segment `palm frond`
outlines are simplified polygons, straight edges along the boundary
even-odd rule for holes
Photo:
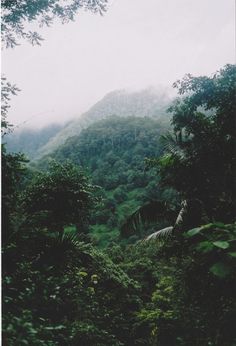
[[[167,220],[174,223],[176,216],[176,212],[167,206],[165,202],[159,201],[152,201],[140,207],[132,214],[128,217],[124,223],[121,228],[121,236],[127,237],[138,233],[141,227],[150,225],[154,223],[162,223]]]
[[[173,233],[173,226],[168,226],[170,227],[167,227],[151,234],[142,241],[162,240],[165,240],[170,237]]]
[[[161,136],[161,141],[164,148],[165,152],[171,154],[175,157],[182,161],[183,160],[187,157],[186,156],[185,151],[181,148],[180,144],[182,140],[181,137],[181,134],[179,134],[179,136],[180,138],[178,138],[171,133],[169,132],[167,132],[167,134]]]
[[[64,233],[60,241],[59,239],[58,239],[61,244],[61,245],[68,246],[76,247],[79,243],[79,237],[76,233],[72,233],[72,232],[70,233]]]

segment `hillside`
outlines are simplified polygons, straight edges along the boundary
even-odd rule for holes
[[[67,140],[67,138],[77,135],[84,129],[94,122],[113,115],[124,117],[125,116],[134,116],[143,117],[147,116],[166,121],[166,110],[171,100],[166,90],[150,88],[140,91],[134,92],[130,92],[123,90],[117,90],[107,94],[98,102],[88,110],[88,111],[69,123],[69,124],[53,137],[43,146],[40,149],[37,154],[39,158],[53,151]]]
[[[20,152],[24,153],[29,159],[34,159],[37,154],[38,150],[42,147],[61,130],[66,125],[58,124],[51,124],[40,129],[22,128],[17,128],[12,132],[11,132],[4,137],[4,140],[7,144],[7,148],[8,152],[16,152],[14,153]]]
[[[177,86],[182,97],[173,103],[171,123],[165,118],[111,116],[93,123],[40,160],[27,164],[22,154],[8,154],[5,143],[2,146],[2,208],[3,308],[2,333],[4,345],[15,346],[29,345],[66,346],[88,345],[105,346],[190,346],[235,346],[236,299],[235,294],[236,281],[235,172],[235,151],[236,135],[234,130],[236,107],[235,96],[236,66],[227,65],[224,69],[210,77],[194,77],[187,74]],[[6,122],[4,130],[8,130]]]
[[[141,205],[147,201],[161,198],[163,191],[157,186],[158,178],[156,171],[145,166],[145,158],[158,157],[162,152],[159,142],[160,136],[167,130],[168,125],[159,120],[146,117],[120,117],[114,116],[99,121],[91,125],[86,129],[82,130],[79,136],[75,136],[70,138],[61,146],[51,154],[46,156],[37,163],[39,167],[45,168],[48,162],[52,159],[62,162],[69,160],[87,170],[92,177],[93,183],[103,188],[103,201],[93,218],[92,231],[100,246],[106,245],[108,242],[119,234],[118,230],[125,219],[131,214]]]

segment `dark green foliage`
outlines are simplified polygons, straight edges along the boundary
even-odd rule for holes
[[[137,287],[128,276],[105,256],[90,246],[66,237],[58,240],[44,237],[45,242],[31,250],[35,257],[33,261],[31,256],[27,255],[27,248],[11,250],[11,255],[18,259],[14,272],[10,272],[6,267],[4,273],[3,289],[4,293],[3,310],[4,314],[3,335],[5,342],[9,345],[103,345],[119,345],[132,344],[132,337],[129,322],[135,318],[135,312],[141,303],[137,295]]]
[[[186,319],[195,320],[192,326],[188,321],[188,326],[191,332],[187,337],[190,343],[193,334],[197,336],[201,344],[224,345],[234,345],[236,339],[236,335],[234,325],[236,314],[235,274],[236,270],[236,262],[232,255],[235,251],[236,247],[236,232],[235,225],[226,225],[218,223],[219,224],[208,224],[198,229],[198,233],[191,231],[186,232],[185,235],[190,243],[188,250],[188,257],[183,262],[184,271],[180,278],[184,284],[185,288],[185,301],[188,302],[189,309],[186,313]]]
[[[129,275],[140,283],[141,287],[142,306],[138,314],[136,325],[137,331],[141,330],[145,338],[147,345],[186,345],[225,345],[229,346],[234,345],[236,338],[234,323],[236,311],[235,277],[236,267],[235,252],[236,240],[235,225],[208,224],[196,229],[187,231],[183,234],[179,234],[164,242],[155,242],[151,243],[141,242],[124,250],[113,247],[109,252],[114,261],[120,265]]]
[[[134,213],[129,217],[125,221],[121,228],[121,235],[126,236],[126,237],[136,233],[139,231],[141,224],[145,228],[152,226],[155,226],[155,228],[167,226],[170,224],[173,224],[176,217],[176,211],[167,206],[165,202],[159,201],[153,201],[141,207]]]
[[[162,184],[170,186],[174,188],[178,191],[186,198],[195,198],[201,200],[208,215],[211,220],[218,220],[228,222],[232,222],[236,208],[234,195],[235,189],[235,132],[236,96],[235,92],[236,80],[236,67],[233,65],[228,65],[210,78],[206,77],[194,77],[187,75],[182,82],[178,82],[174,85],[179,89],[179,93],[184,96],[176,101],[176,102],[170,109],[173,113],[174,139],[167,138],[166,145],[166,154],[158,161],[161,177]]]
[[[89,181],[89,180],[79,168],[71,163],[66,163],[63,165],[52,161],[48,171],[44,173],[39,173],[25,191],[23,198],[23,207],[27,214],[40,225],[48,228],[46,229],[62,232],[65,226],[73,224],[77,226],[79,232],[83,232],[86,228],[88,224],[89,216],[91,210],[94,206],[96,199],[93,195],[95,192],[95,188]]]
[[[233,208],[232,178],[234,159],[232,144],[235,138],[231,128],[235,104],[232,100],[235,77],[235,67],[227,66],[212,78],[194,78],[189,76],[179,83],[180,93],[191,92],[173,106],[174,135],[166,135],[163,141],[165,153],[155,144],[162,129],[154,129],[156,121],[136,118],[104,120],[71,139],[54,153],[59,162],[69,158],[75,163],[53,163],[49,169],[39,174],[25,169],[25,158],[19,154],[8,154],[3,149],[3,201],[5,228],[7,236],[3,244],[3,343],[12,346],[35,345],[82,346],[86,345],[109,346],[143,345],[150,346],[236,346],[235,322],[236,318],[236,229],[233,223]],[[89,236],[76,231],[85,231],[90,221],[102,241],[102,245],[110,244],[104,251],[99,250],[89,243]],[[172,228],[161,232],[167,237],[152,237],[153,241],[137,241],[140,236],[168,225]],[[98,199],[96,190],[87,177],[76,164],[88,168],[94,180],[105,188],[100,193],[103,199]],[[153,151],[157,158],[150,163],[158,166],[161,175],[155,177],[155,170],[146,171],[143,164],[145,156],[152,156]],[[118,231],[117,225],[131,237],[116,244],[111,240],[117,239]],[[179,196],[187,198],[179,204]],[[219,146],[225,151],[219,154]]]
[[[145,169],[145,157],[160,156],[160,149],[158,143],[160,136],[168,127],[157,120],[146,117],[142,118],[134,117],[110,117],[104,120],[101,120],[91,125],[86,129],[81,132],[79,136],[73,137],[67,140],[65,144],[58,148],[55,152],[39,161],[38,166],[44,168],[47,166],[47,162],[52,158],[62,162],[66,159],[69,159],[76,164],[80,165],[88,170],[92,177],[93,183],[104,188],[103,202],[94,215],[93,214],[92,223],[100,226],[92,227],[92,232],[97,240],[101,239],[100,246],[102,242],[103,235],[98,230],[111,233],[115,228],[118,232],[118,228],[124,223],[125,218],[131,214],[145,202],[149,200],[150,192],[150,184],[155,187],[156,195],[152,187],[153,196],[153,200],[160,199],[164,190],[158,188],[158,178],[154,169]]]
[[[1,158],[1,184],[2,188],[1,191],[2,195],[1,195],[2,226],[1,230],[2,238],[2,242],[4,245],[13,234],[16,230],[18,222],[20,186],[26,173],[26,168],[25,164],[28,162],[23,154],[10,154],[6,153],[5,145],[2,145]]]

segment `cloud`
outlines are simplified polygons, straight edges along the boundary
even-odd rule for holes
[[[52,121],[64,121],[80,114],[110,91],[129,87],[136,88],[144,88],[149,85],[163,84],[170,85],[178,78],[182,78],[185,73],[202,74],[211,74],[225,64],[234,62],[234,1],[210,0],[164,0],[134,0],[116,0],[110,3],[109,11],[102,17],[88,13],[81,13],[75,22],[64,25],[56,22],[50,29],[44,29],[42,33],[45,39],[41,47],[32,47],[25,43],[21,46],[11,50],[4,51],[2,69],[10,81],[16,83],[23,91],[13,100],[9,118],[14,124],[30,119],[29,123],[33,126],[40,126]]]

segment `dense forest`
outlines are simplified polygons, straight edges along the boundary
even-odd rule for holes
[[[79,116],[63,124],[56,124],[45,126],[41,129],[32,129],[19,126],[18,129],[6,136],[6,140],[8,144],[8,150],[14,152],[19,152],[19,149],[25,153],[29,158],[34,160],[50,154],[65,143],[68,138],[79,135],[82,130],[85,129],[96,121],[113,116],[125,117],[129,116],[142,117],[149,117],[160,120],[162,122],[167,122],[168,116],[167,110],[172,99],[170,95],[170,90],[163,87],[155,88],[148,88],[138,91],[116,90],[107,94],[87,111]],[[30,140],[31,146],[27,145]]]
[[[227,65],[210,77],[195,77],[188,75],[174,84],[180,96],[168,107],[171,121],[150,117],[129,116],[123,117],[111,116],[93,123],[50,153],[31,163],[26,158],[23,153],[9,153],[6,143],[2,145],[2,181],[3,321],[2,325],[4,345],[92,345],[142,345],[173,346],[177,345],[236,346],[235,322],[236,318],[236,289],[235,163],[236,66]],[[9,130],[6,100],[2,125],[3,135]],[[11,84],[3,85],[7,98],[12,91]]]
[[[111,92],[80,117],[63,126],[54,126],[37,131],[25,131],[14,135],[14,127],[8,120],[11,98],[19,92],[18,86],[11,84],[4,75],[1,80],[2,142],[1,160],[2,168],[2,338],[3,346],[131,346],[135,345],[158,346],[236,346],[236,231],[235,222],[236,200],[236,140],[235,122],[236,106],[236,65],[227,64],[210,76],[193,76],[189,73],[172,85],[178,96],[172,100],[165,92],[157,94],[152,90],[129,93],[122,91]],[[70,0],[16,1],[2,0],[2,40],[5,47],[15,48],[24,40],[33,45],[40,44],[43,39],[38,32],[30,31],[34,22],[49,27],[53,22],[70,23],[81,9],[94,13],[106,14],[108,0]],[[162,12],[165,23],[171,14],[169,7]],[[165,28],[161,34],[169,45],[168,34]],[[145,61],[141,55],[138,66],[143,67]],[[148,46],[139,45],[140,52]],[[122,11],[122,26],[126,23]],[[181,64],[185,64],[182,51]],[[164,54],[159,61],[164,63]],[[172,64],[178,63],[172,57]]]
[[[99,246],[107,245],[113,239],[115,240],[119,234],[119,229],[125,221],[128,216],[136,211],[141,205],[153,199],[162,198],[162,194],[165,194],[164,199],[171,198],[177,197],[175,193],[170,190],[162,189],[158,187],[158,176],[155,169],[147,166],[144,161],[148,157],[156,157],[160,156],[162,150],[159,144],[160,137],[170,126],[168,116],[166,121],[157,120],[147,117],[142,118],[136,117],[117,117],[111,116],[106,119],[98,121],[91,125],[80,133],[80,135],[69,138],[66,142],[55,151],[32,164],[35,169],[47,169],[48,165],[54,160],[61,163],[68,161],[80,166],[90,175],[93,184],[102,187],[100,194],[100,201],[94,213],[91,221],[90,232],[98,242]],[[137,241],[138,234],[134,237]]]

